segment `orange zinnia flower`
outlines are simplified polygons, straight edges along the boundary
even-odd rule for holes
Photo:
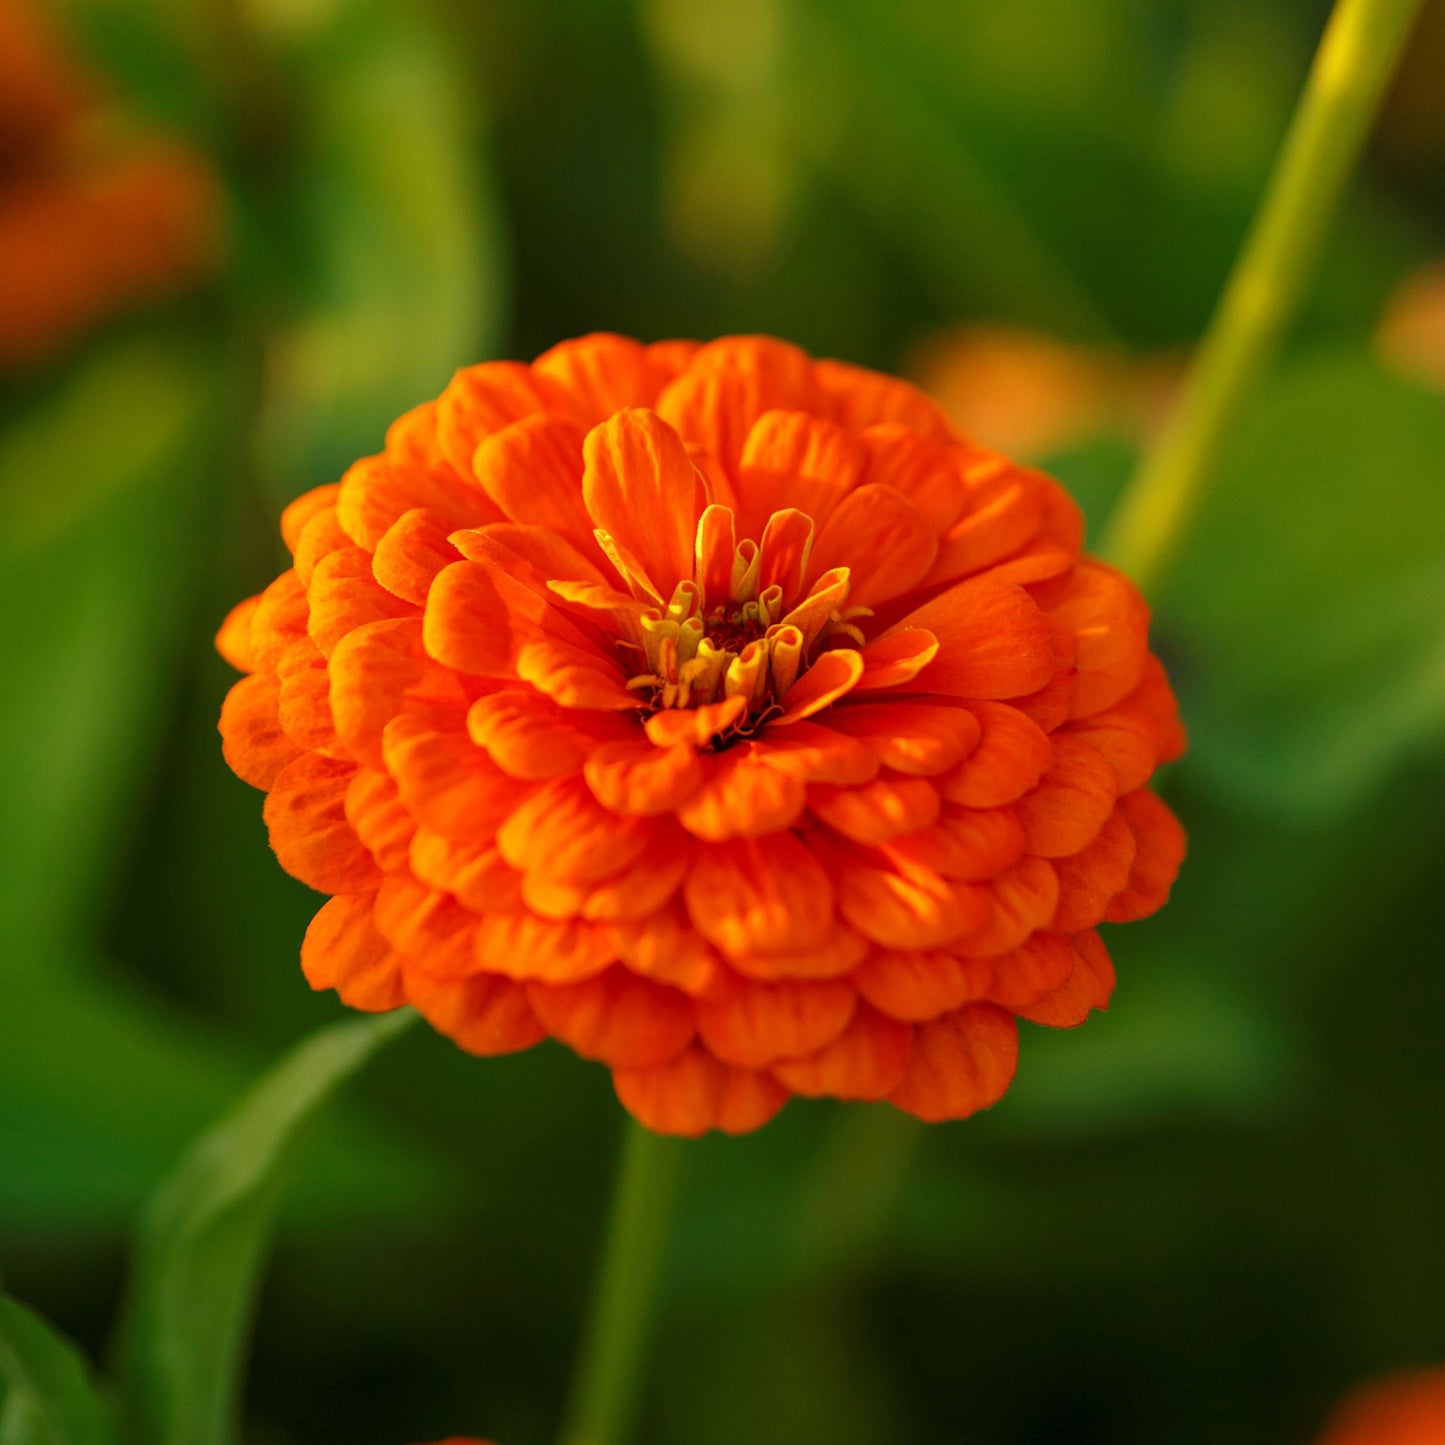
[[[1332,1418],[1318,1445],[1440,1445],[1445,1439],[1445,1368],[1439,1367],[1389,1377],[1366,1386],[1348,1397]]]
[[[295,565],[226,620],[218,645],[248,676],[229,693],[220,722],[230,765],[269,795],[264,811],[281,865],[331,898],[311,924],[301,954],[307,978],[363,1009],[413,1005],[465,1048],[484,1055],[525,1048],[548,1034],[611,1067],[621,1102],[646,1125],[665,1134],[758,1128],[793,1094],[890,1101],[925,1120],[963,1117],[998,1100],[1015,1072],[1016,1017],[1067,1027],[1108,1001],[1114,972],[1095,925],[1143,917],[1163,903],[1185,848],[1179,823],[1145,783],[1184,747],[1173,695],[1147,644],[1148,608],[1125,577],[1080,555],[1082,521],[1058,484],[958,437],[933,403],[909,385],[763,337],[647,346],[605,334],[561,344],[531,364],[476,365],[390,429],[385,451],[290,505],[281,522]]]

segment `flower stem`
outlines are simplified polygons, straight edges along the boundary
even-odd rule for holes
[[[629,1119],[622,1145],[619,1173],[601,1263],[573,1383],[572,1396],[561,1438],[562,1445],[623,1445],[629,1437],[651,1336],[660,1268],[668,1237],[668,1224],[681,1141],[656,1135]]]
[[[1376,109],[1420,0],[1337,0],[1266,191],[1173,414],[1117,506],[1100,550],[1149,591],[1171,558],[1191,518],[1222,438],[1290,321],[1342,191],[1360,153]]]

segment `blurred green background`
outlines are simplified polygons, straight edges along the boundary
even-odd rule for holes
[[[122,305],[0,380],[0,1266],[7,1288],[102,1353],[138,1208],[190,1138],[288,1044],[342,1009],[307,990],[295,960],[316,897],[280,872],[266,846],[259,799],[224,766],[213,726],[229,677],[210,640],[227,607],[280,570],[279,506],[379,446],[386,422],[473,359],[531,354],[597,327],[653,338],[765,329],[824,353],[934,380],[983,440],[1024,445],[1077,491],[1097,531],[1212,304],[1261,188],[1328,8],[1314,0],[431,0],[68,0],[52,13],[104,91],[105,123],[186,142],[218,177],[224,248],[205,280],[160,303]],[[1407,317],[1410,346],[1379,340],[1395,288],[1445,248],[1445,2],[1430,0],[1288,351],[1229,442],[1205,511],[1156,601],[1156,641],[1178,684],[1194,747],[1165,783],[1193,846],[1169,909],[1111,937],[1121,975],[1113,1009],[1074,1034],[1027,1029],[1017,1086],[989,1116],[911,1136],[888,1110],[796,1103],[758,1136],[691,1147],[642,1436],[651,1445],[1208,1445],[1306,1442],[1343,1387],[1380,1369],[1445,1358],[1445,911],[1445,377],[1429,380],[1430,319]],[[385,1445],[467,1431],[522,1445],[550,1438],[574,1349],[622,1119],[604,1072],[553,1046],[481,1063],[421,1029],[388,1050],[306,1144],[260,1308],[247,1406],[249,1445]],[[1061,373],[1018,367],[1018,347],[1042,347]],[[0,247],[10,205],[0,156]]]

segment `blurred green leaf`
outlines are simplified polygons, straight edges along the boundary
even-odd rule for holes
[[[6,983],[0,1026],[0,1232],[27,1239],[89,1230],[118,1231],[133,1218],[138,1202],[158,1183],[184,1146],[241,1093],[262,1062],[221,1028],[209,1027],[136,988],[87,948],[63,948],[45,933],[10,933],[6,937],[6,962],[24,963]],[[420,1211],[445,1190],[437,1169],[420,1151],[349,1111],[325,1122],[306,1153],[286,1210],[289,1221],[303,1228]]]
[[[287,498],[308,485],[335,479],[354,458],[378,449],[386,425],[403,411],[438,393],[457,367],[485,355],[495,341],[502,297],[501,243],[473,91],[421,11],[371,0],[344,0],[324,7],[258,9],[259,38],[290,82],[291,147],[282,199],[298,262],[295,309],[266,337],[266,391],[260,436],[270,478]]]
[[[114,1445],[116,1438],[104,1406],[91,1382],[88,1367],[80,1352],[34,1313],[9,1298],[0,1298],[0,1381],[9,1386],[0,1405],[0,1445]]]
[[[146,1445],[217,1445],[234,1438],[242,1358],[268,1238],[298,1135],[330,1097],[384,1044],[416,1018],[406,1011],[373,1019],[349,1020],[312,1036],[287,1055],[231,1113],[200,1137],[150,1204],[138,1235],[131,1292],[122,1322],[123,1408],[132,1436]]]
[[[1295,360],[1263,391],[1227,448],[1190,537],[1158,600],[1162,639],[1172,651],[1195,744],[1191,763],[1240,800],[1311,817],[1354,804],[1445,722],[1445,409],[1439,397],[1388,375],[1361,352],[1328,352]]]
[[[217,480],[214,459],[227,412],[227,361],[192,336],[150,334],[118,341],[88,360],[0,440],[0,616],[0,675],[14,681],[0,693],[0,916],[12,929],[37,920],[82,921],[94,909],[109,855],[155,740],[185,633],[185,602],[197,577]],[[6,954],[5,971],[24,966],[25,957]]]

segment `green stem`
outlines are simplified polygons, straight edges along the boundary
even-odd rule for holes
[[[1293,315],[1334,210],[1363,145],[1379,101],[1420,0],[1337,0],[1261,205],[1200,348],[1181,397],[1165,429],[1121,499],[1103,541],[1102,552],[1149,591],[1172,556],[1192,516],[1221,441]]]
[[[572,1398],[561,1437],[562,1445],[621,1445],[629,1438],[653,1324],[660,1267],[666,1247],[680,1141],[655,1135],[629,1118],[623,1143],[618,1181],[594,1295],[574,1379]]]

